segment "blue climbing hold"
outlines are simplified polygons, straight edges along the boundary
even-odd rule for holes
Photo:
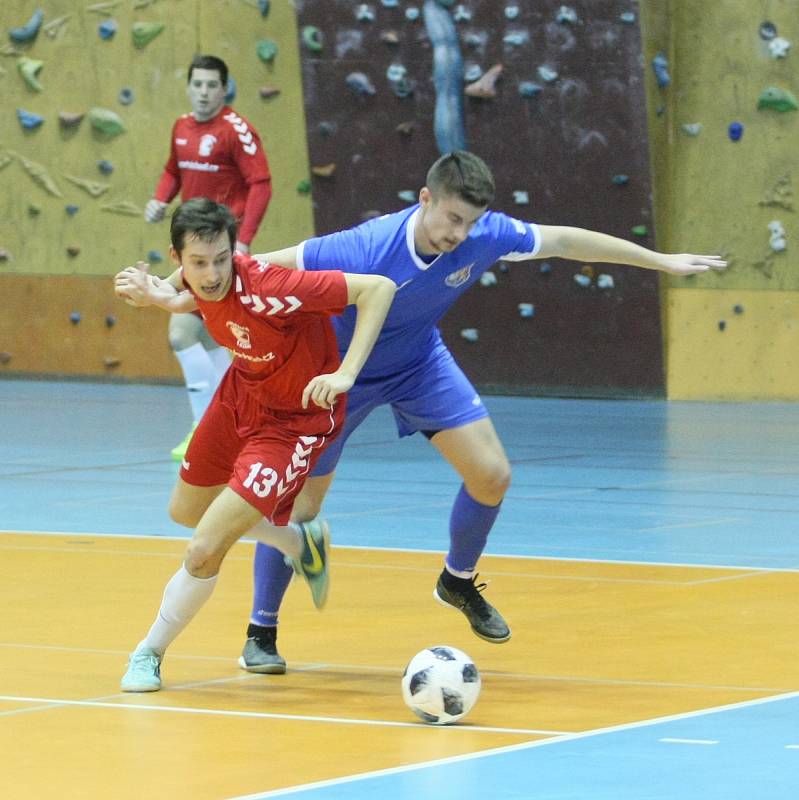
[[[262,17],[266,17],[269,13],[271,5],[271,0],[258,0],[258,7]]]
[[[522,97],[529,98],[535,97],[542,91],[543,87],[538,83],[531,81],[522,81],[519,85],[519,92]]]
[[[618,174],[613,176],[611,180],[614,185],[621,186],[626,185],[629,181],[629,176],[625,174]]]
[[[116,324],[117,320],[115,316],[110,314],[105,317],[105,323],[108,328],[112,328]]]
[[[101,39],[105,40],[109,40],[113,38],[118,29],[118,24],[116,20],[112,19],[106,19],[98,25],[98,33]]]
[[[735,121],[729,124],[728,133],[729,137],[733,142],[737,142],[741,139],[743,134],[744,128],[743,124],[737,121]]]
[[[402,190],[398,192],[398,197],[404,202],[412,204],[416,202],[418,198],[417,193],[412,190]]]
[[[224,100],[225,103],[229,105],[233,102],[236,96],[237,88],[236,82],[232,76],[228,76],[227,91]]]
[[[363,72],[352,72],[346,78],[346,84],[355,94],[362,95],[376,95],[376,90],[368,77]]]
[[[64,207],[66,212],[69,216],[73,216],[79,212],[80,206],[73,204],[69,204]]]
[[[724,331],[726,328],[726,321],[721,319],[718,323],[718,327],[719,331]]]
[[[41,126],[44,121],[44,117],[40,115],[25,110],[17,107],[16,112],[20,125],[27,130],[32,130]]]
[[[739,304],[735,304],[733,308],[733,312],[738,315],[742,314],[744,311],[744,307]]]
[[[12,28],[9,31],[9,38],[16,44],[24,44],[33,41],[36,37],[42,24],[45,15],[41,9],[37,9],[29,20],[25,25]]]
[[[118,102],[122,105],[126,106],[132,104],[135,98],[133,90],[129,87],[123,87],[118,94]]]
[[[671,83],[671,78],[669,72],[669,64],[665,55],[660,51],[652,60],[652,66],[658,86],[665,87]]]
[[[552,268],[548,262],[544,262],[540,264],[539,270],[542,275],[547,275],[551,274]]]
[[[102,159],[97,162],[97,167],[100,172],[104,175],[110,175],[114,171],[114,167],[112,163],[106,159]]]
[[[147,259],[149,263],[158,263],[163,262],[164,258],[161,252],[157,250],[150,250],[147,255]]]
[[[74,325],[78,324],[81,321],[82,317],[81,313],[78,311],[72,311],[69,318],[71,323]]]

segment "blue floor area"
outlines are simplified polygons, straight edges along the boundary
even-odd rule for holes
[[[485,399],[514,467],[514,480],[488,544],[488,553],[528,556],[799,569],[799,541],[795,521],[799,506],[799,407],[791,404],[725,404],[574,400],[490,397]],[[168,520],[165,508],[177,471],[168,454],[190,425],[186,391],[177,387],[0,381],[3,438],[0,447],[0,497],[3,529],[174,536],[188,533]],[[454,472],[420,434],[397,442],[390,412],[380,408],[349,441],[326,505],[336,544],[440,550],[446,549],[449,509],[460,484]]]
[[[267,793],[250,799],[289,796],[304,800],[323,800],[345,797],[349,800],[406,800],[410,798],[437,798],[457,800],[484,800],[488,797],[504,800],[743,800],[795,800],[799,793],[799,693],[776,699],[742,704],[704,714],[681,716],[668,721],[632,725],[577,736],[512,747],[484,755],[449,760],[403,770],[397,770],[301,789]]]
[[[540,557],[756,567],[799,571],[799,464],[799,406],[788,404],[722,404],[575,400],[488,397],[486,402],[514,467],[514,480],[488,544],[488,553]],[[719,710],[520,746],[499,752],[254,797],[296,794],[304,798],[409,798],[585,800],[795,800],[799,795],[799,697],[793,695]],[[188,535],[167,519],[166,505],[177,471],[168,454],[190,426],[187,396],[182,388],[0,380],[0,526],[3,530],[170,536]],[[390,413],[375,413],[349,442],[326,507],[337,545],[445,550],[449,509],[460,484],[454,472],[421,435],[397,442]]]

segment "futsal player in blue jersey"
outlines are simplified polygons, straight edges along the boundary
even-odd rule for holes
[[[398,289],[378,340],[349,395],[345,428],[320,458],[294,505],[292,520],[305,523],[318,515],[346,440],[375,407],[391,406],[400,438],[420,431],[463,478],[449,520],[450,546],[434,592],[436,600],[463,612],[477,637],[499,644],[511,638],[508,624],[482,594],[485,584],[477,584],[476,568],[511,478],[510,464],[483,402],[444,344],[436,324],[446,312],[495,262],[558,257],[584,262],[622,263],[679,275],[689,275],[727,266],[718,256],[661,254],[615,237],[578,228],[536,225],[488,209],[496,193],[491,172],[483,161],[470,152],[456,151],[437,160],[429,171],[417,205],[340,232],[306,240],[297,246],[256,258],[292,268],[309,270],[338,269],[352,273],[380,274],[392,278]],[[286,664],[276,649],[278,611],[292,573],[279,551],[258,543],[255,558],[255,594],[250,624],[240,665],[251,672],[284,673]],[[352,337],[356,317],[350,307],[334,321],[340,350],[345,351]]]

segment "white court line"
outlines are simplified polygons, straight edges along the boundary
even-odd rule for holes
[[[675,567],[693,569],[726,570],[738,570],[756,572],[799,573],[799,566],[773,567],[750,565],[647,561],[641,560],[531,555],[494,553],[486,552],[482,558],[495,559],[510,559],[551,562],[556,561],[583,563],[633,565],[653,567]],[[0,528],[0,535],[31,535],[126,539],[133,539],[179,541],[188,541],[189,536],[164,536],[149,534],[118,534],[77,532],[4,530]],[[445,550],[414,548],[383,547],[356,545],[334,545],[333,550],[347,550],[378,551],[425,554],[446,554]],[[238,541],[245,543],[255,543],[254,539],[243,538]],[[332,520],[337,517],[331,514],[328,519]]]
[[[799,750],[799,744],[794,744],[796,745],[787,745],[786,744],[785,749],[794,749]]]
[[[799,697],[799,691],[785,694],[673,715],[560,736],[541,740],[485,750],[474,753],[423,762],[411,765],[372,771],[350,776],[314,782],[287,788],[227,798],[227,800],[263,800],[267,798],[284,796],[313,789],[335,786],[381,776],[398,774],[498,755],[552,745],[619,732],[652,726],[661,723],[681,720],[773,702],[791,699]]]
[[[719,740],[691,739],[679,738],[666,737],[658,739],[658,741],[664,743],[699,745],[714,745],[719,744]]]
[[[385,727],[399,727],[423,729],[452,730],[459,730],[463,732],[480,732],[534,735],[550,735],[559,736],[571,732],[563,731],[462,725],[456,726],[433,726],[423,723],[337,717],[315,716],[261,712],[255,712],[175,706],[165,706],[135,703],[105,702],[93,700],[74,700],[6,695],[0,695],[0,701],[40,704],[41,710],[64,706],[146,711],[275,720],[325,723]],[[203,685],[241,679],[241,678],[207,682],[197,685]],[[3,712],[0,717],[20,712],[16,710],[9,712]],[[131,694],[121,696],[131,697]]]
[[[640,532],[665,531],[669,530],[693,528],[713,526],[723,524],[742,522],[742,518],[714,518],[716,519],[698,520],[691,522],[668,524],[637,528],[636,530]]]
[[[701,684],[583,676],[544,675],[481,670],[481,675],[492,678],[546,683],[550,682],[676,689],[707,691],[732,691],[782,694],[791,690],[781,687],[763,687]],[[292,662],[291,671],[305,672],[325,670],[360,673],[373,672],[401,676],[401,667],[386,667],[366,664],[305,662]],[[0,642],[0,648],[41,650],[73,653],[120,656],[126,658],[130,651],[34,644]],[[222,661],[229,664],[233,661],[232,657],[191,655],[170,653],[170,660]],[[170,689],[190,688],[207,683],[170,686]],[[257,679],[265,676],[250,673],[250,677]],[[231,679],[217,679],[222,681]]]

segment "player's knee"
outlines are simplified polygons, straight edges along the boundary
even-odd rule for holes
[[[500,502],[510,486],[511,480],[511,467],[506,458],[492,460],[482,465],[474,481],[480,489],[476,494],[491,499],[492,505]]]
[[[184,329],[174,330],[170,329],[168,335],[169,345],[174,352],[179,352],[185,350],[201,341],[193,332]]]
[[[224,553],[210,543],[192,540],[188,545],[185,558],[185,567],[188,572],[195,577],[201,578],[210,577],[218,573]]]

